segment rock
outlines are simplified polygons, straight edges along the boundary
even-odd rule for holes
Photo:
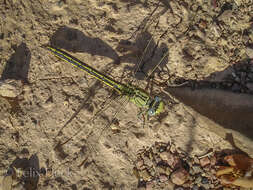
[[[0,96],[6,97],[9,98],[14,98],[21,94],[22,90],[22,82],[20,80],[6,79],[8,80],[0,81]]]
[[[196,184],[200,184],[202,180],[202,176],[199,175],[195,180],[195,182]]]
[[[140,178],[141,178],[146,181],[148,181],[152,178],[151,177],[148,171],[146,170],[141,170],[143,171],[139,171]]]
[[[170,148],[170,150],[172,153],[176,153],[176,147],[173,143]]]
[[[199,164],[199,160],[195,155],[193,159],[194,161],[194,163]]]
[[[210,160],[210,164],[213,166],[216,165],[216,157],[215,156],[211,156]]]
[[[137,169],[143,169],[144,162],[141,158],[141,160],[139,160],[136,164]]]
[[[209,183],[209,179],[206,177],[202,177],[201,182],[203,184],[208,184]]]
[[[202,168],[198,165],[193,165],[192,168],[194,174],[202,173],[203,172]]]
[[[168,167],[163,167],[159,166],[157,169],[157,172],[160,174],[166,174],[168,177],[171,173],[171,169]]]
[[[174,189],[175,186],[170,180],[166,182],[166,185],[167,189],[170,189],[168,190],[172,189],[170,190]]]
[[[253,59],[253,49],[248,47],[246,49],[246,53],[249,58],[252,59]]]
[[[207,156],[200,159],[200,164],[203,168],[204,167],[210,164],[210,160]]]
[[[173,168],[177,165],[179,164],[180,160],[178,157],[169,152],[164,152],[160,153],[160,156],[163,161],[167,162],[170,167]]]
[[[152,190],[155,182],[154,181],[150,181],[146,183],[146,190]]]
[[[163,167],[159,166],[158,168],[157,166],[157,172],[160,174],[165,174],[166,173],[166,169]]]
[[[183,168],[181,168],[175,171],[171,174],[171,180],[174,184],[178,185],[181,185],[185,183],[188,179],[189,177],[189,173]]]
[[[159,178],[160,182],[164,183],[164,182],[168,181],[168,177],[165,175],[160,175]]]
[[[150,167],[154,164],[153,163],[149,158],[145,156],[144,158],[143,156],[143,158],[145,165],[148,165],[146,166]]]

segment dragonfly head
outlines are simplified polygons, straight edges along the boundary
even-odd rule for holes
[[[164,105],[164,104],[161,98],[157,96],[156,96],[150,104],[148,111],[148,115],[150,116],[154,116],[157,115],[163,111]]]

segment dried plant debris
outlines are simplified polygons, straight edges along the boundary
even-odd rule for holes
[[[220,167],[218,164],[227,154],[226,152],[217,152],[211,151],[204,155],[191,157],[185,152],[176,147],[173,143],[156,142],[152,147],[145,148],[139,152],[133,171],[135,175],[139,181],[139,188],[148,189],[188,189],[192,189],[196,190],[201,189],[223,189],[223,185],[221,184],[219,179],[216,177],[216,173]],[[230,189],[239,189],[235,186],[231,186]]]

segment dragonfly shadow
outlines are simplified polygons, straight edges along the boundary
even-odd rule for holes
[[[252,140],[253,140],[253,129],[252,125],[253,119],[252,115],[253,109],[253,101],[252,97],[253,89],[253,67],[249,60],[244,60],[239,63],[229,67],[223,71],[213,73],[205,79],[200,81],[188,81],[188,84],[181,87],[169,87],[165,88],[165,92],[168,92],[175,97],[185,104],[189,106],[201,114],[214,121],[222,126],[227,129],[231,129],[240,133]]]
[[[21,80],[25,83],[28,83],[28,75],[31,57],[31,54],[29,49],[25,43],[21,43],[18,47],[14,47],[15,51],[15,53],[13,53],[11,57],[7,62],[2,74],[1,79],[3,80],[8,79],[12,79]]]
[[[84,52],[88,53],[92,55],[97,55],[111,58],[111,59],[115,61],[113,62],[118,64],[119,62],[119,57],[115,50],[112,48],[106,43],[100,39],[98,38],[93,38],[89,37],[84,34],[79,30],[72,28],[70,28],[65,26],[60,28],[53,34],[53,35],[50,40],[51,45],[58,48],[64,49],[68,51],[75,52]]]
[[[152,77],[154,73],[159,73],[167,70],[166,63],[167,65],[168,60],[167,56],[163,59],[164,55],[168,53],[168,48],[166,44],[165,43],[155,42],[155,41],[152,36],[149,32],[145,31],[137,35],[136,41],[132,44],[131,42],[126,40],[122,40],[119,44],[117,48],[117,50],[124,54],[120,59],[125,62],[133,63],[135,65],[133,66],[125,66],[124,71],[130,70],[134,73],[134,77],[138,79],[139,80],[144,80],[148,75],[153,74],[151,75]],[[157,68],[155,67],[159,64]]]

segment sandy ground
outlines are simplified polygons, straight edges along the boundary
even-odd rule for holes
[[[4,75],[7,63],[30,65],[18,77],[25,81],[22,93],[13,104],[17,105],[14,110],[6,99],[1,98],[0,123],[0,168],[4,173],[16,158],[28,159],[35,154],[38,167],[47,171],[47,176],[41,176],[38,182],[38,189],[137,189],[138,179],[132,174],[139,150],[151,146],[156,142],[173,142],[179,147],[192,155],[202,155],[210,149],[219,150],[232,147],[218,132],[222,127],[202,116],[176,99],[165,98],[166,110],[160,117],[152,118],[144,124],[137,116],[139,110],[132,104],[126,102],[124,98],[117,99],[113,91],[79,70],[53,56],[42,46],[50,43],[69,52],[91,66],[111,76],[116,80],[125,83],[129,81],[153,94],[161,94],[160,88],[144,80],[141,74],[131,77],[138,62],[142,60],[141,69],[148,74],[167,52],[168,54],[154,74],[158,81],[172,80],[179,78],[201,80],[216,72],[224,70],[232,64],[248,57],[247,46],[253,43],[252,14],[252,0],[202,1],[171,1],[141,0],[136,1],[124,0],[117,1],[87,0],[39,0],[35,1],[25,0],[0,0],[0,69],[3,73],[2,78],[14,78],[18,76]],[[252,155],[251,140],[242,135],[241,146]],[[115,112],[119,112],[114,123],[109,127],[105,128],[112,119]],[[22,185],[17,181],[13,189],[23,189]],[[150,45],[142,58],[142,54],[150,40]],[[111,103],[107,110],[98,111]],[[63,145],[58,146],[69,138],[73,138]],[[208,130],[213,127],[218,130]],[[78,111],[73,119],[70,118]]]

